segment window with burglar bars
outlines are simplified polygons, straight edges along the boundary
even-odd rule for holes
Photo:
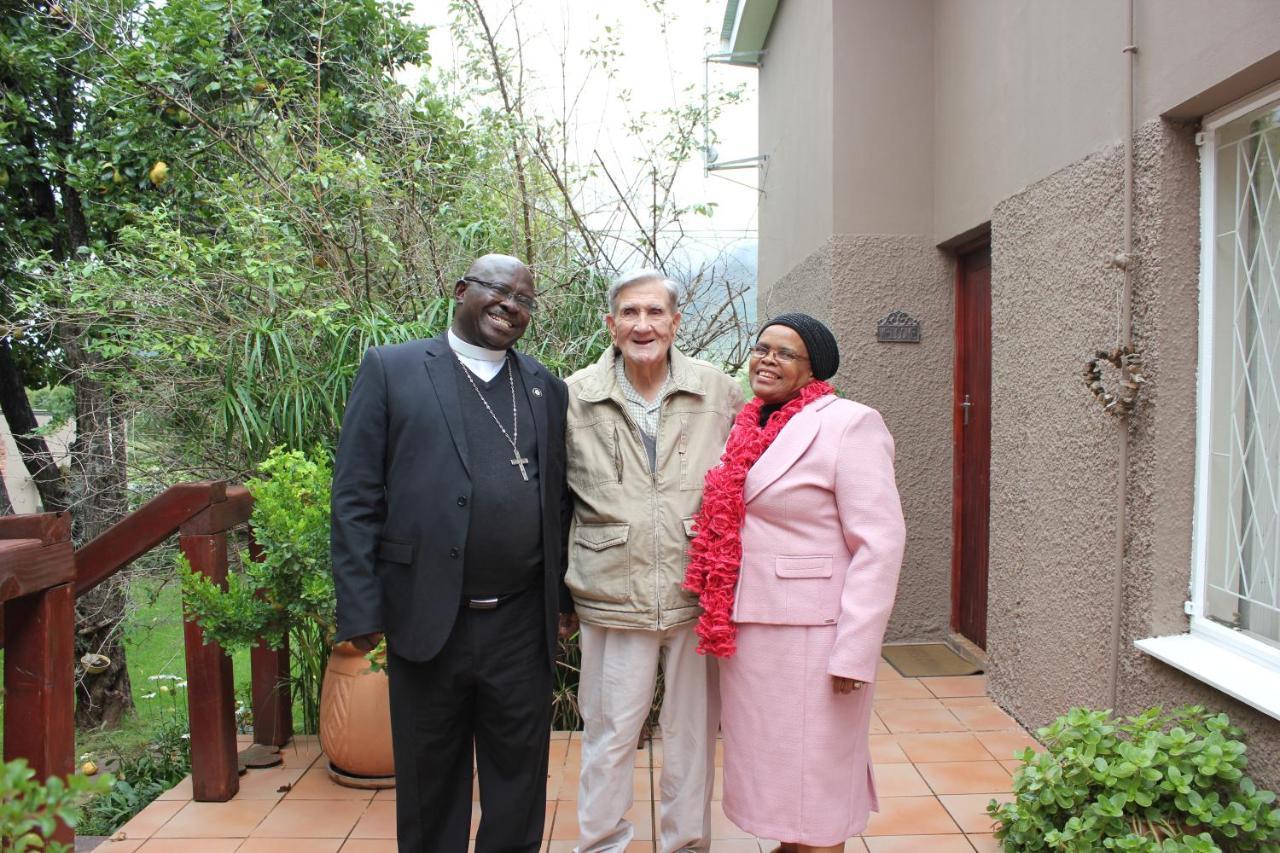
[[[1273,96],[1206,122],[1202,156],[1203,268],[1200,415],[1196,565],[1193,623],[1267,657],[1280,652],[1280,97]]]

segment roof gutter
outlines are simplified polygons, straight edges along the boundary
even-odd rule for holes
[[[728,58],[720,60],[730,64],[755,67],[760,65],[763,54],[763,48],[775,16],[779,0],[727,0],[721,33],[721,55]]]

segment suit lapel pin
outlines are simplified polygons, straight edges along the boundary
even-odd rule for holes
[[[533,387],[531,390],[533,395],[540,398],[542,396],[542,392],[541,388],[537,387]]]

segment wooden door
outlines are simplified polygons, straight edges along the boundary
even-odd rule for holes
[[[954,423],[953,567],[952,578],[952,629],[984,649],[986,637],[990,475],[991,394],[991,307],[990,248],[989,243],[958,256],[956,291],[956,346]]]

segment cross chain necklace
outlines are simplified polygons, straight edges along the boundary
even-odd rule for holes
[[[509,360],[503,366],[507,370],[511,394],[513,421],[513,434],[509,434],[483,395],[472,377],[471,372],[455,353],[460,367],[482,403],[507,440],[511,445],[513,452],[513,458],[509,461],[512,466],[517,466],[524,481],[529,480],[525,465],[531,460],[521,456],[518,447],[518,418],[513,373]]]

